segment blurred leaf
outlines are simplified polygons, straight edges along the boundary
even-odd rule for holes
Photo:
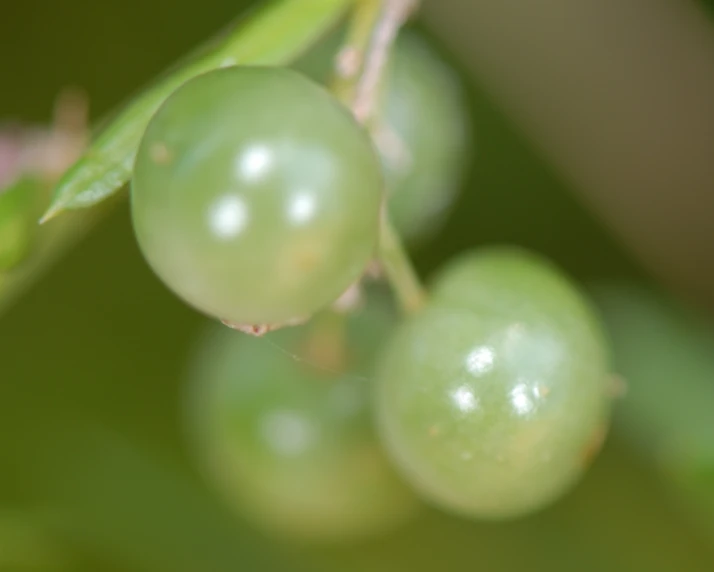
[[[33,239],[34,244],[32,250],[22,262],[6,272],[0,271],[0,315],[11,305],[13,301],[62,255],[86,233],[97,221],[104,212],[103,209],[96,212],[74,212],[59,220],[52,221],[42,227],[38,228],[33,216],[33,231],[37,231],[37,235]]]
[[[0,272],[5,272],[17,266],[26,256],[29,252],[37,229],[38,206],[44,193],[44,186],[39,180],[29,177],[18,178],[9,188],[0,189]]]
[[[666,296],[629,284],[608,284],[595,288],[594,295],[601,308],[613,343],[617,370],[624,377],[628,393],[619,405],[616,425],[643,454],[656,462],[662,472],[683,498],[696,501],[688,503],[699,512],[708,514],[708,522],[714,526],[714,481],[711,470],[714,465],[714,324]]]
[[[598,286],[594,291],[595,300],[599,303],[614,347],[616,369],[624,377],[627,387],[627,394],[618,407],[618,424],[644,452],[663,461],[667,458],[671,461],[673,456],[710,458],[714,461],[714,325],[697,316],[671,299],[643,288],[626,284],[611,284]]]
[[[43,220],[48,220],[66,209],[74,209],[92,206],[121,188],[130,178],[136,151],[145,128],[155,111],[172,92],[192,77],[223,66],[244,64],[257,65],[280,65],[294,60],[337,20],[349,3],[348,0],[283,0],[271,4],[234,30],[218,46],[202,50],[200,56],[168,74],[130,103],[93,142],[84,155],[65,175],[56,188],[52,202]]]

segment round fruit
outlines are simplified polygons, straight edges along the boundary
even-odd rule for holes
[[[208,480],[241,512],[268,530],[303,539],[329,540],[373,534],[395,526],[407,519],[419,506],[413,494],[395,474],[381,450],[373,432],[369,408],[369,392],[373,358],[394,320],[381,306],[375,306],[350,317],[346,332],[347,368],[358,374],[338,373],[322,366],[335,363],[328,344],[320,344],[321,315],[316,323],[271,333],[265,338],[253,338],[219,327],[203,340],[193,371],[188,404],[196,451],[205,468]]]
[[[526,313],[536,313],[548,319],[564,321],[562,328],[580,326],[585,322],[593,323],[598,330],[602,329],[599,316],[593,304],[586,299],[556,265],[541,256],[522,248],[504,245],[485,248],[464,253],[450,261],[439,273],[431,286],[432,300],[438,304],[472,308],[477,311],[490,310],[505,314],[509,312],[516,316]],[[572,314],[562,310],[573,310]]]
[[[402,32],[396,41],[381,102],[380,118],[373,130],[388,184],[390,214],[396,228],[404,238],[413,243],[425,240],[442,226],[458,193],[463,172],[463,167],[470,145],[467,127],[469,119],[462,87],[456,75],[426,41],[414,32]],[[329,82],[336,55],[344,39],[344,32],[339,31],[332,34],[297,62],[294,67],[319,82]]]
[[[378,142],[389,194],[389,211],[396,228],[409,241],[425,240],[442,226],[458,194],[469,144],[467,126],[469,119],[463,94],[459,80],[441,58],[417,34],[403,33],[398,40],[392,57],[391,68],[383,104],[381,126],[377,127]]]
[[[480,518],[499,519],[519,516],[548,504],[570,488],[604,440],[609,415],[608,376],[609,358],[601,329],[588,304],[559,272],[538,258],[516,250],[498,250],[466,256],[449,265],[437,281],[430,305],[403,324],[389,345],[380,367],[376,398],[381,434],[389,452],[408,480],[429,499],[445,508]]]
[[[190,80],[169,97],[150,122],[137,154],[131,193],[134,226],[139,245],[150,265],[173,291],[203,313],[240,325],[278,325],[306,318],[334,300],[358,279],[372,256],[377,237],[383,183],[378,160],[369,138],[348,111],[325,90],[292,70],[263,67],[235,67],[214,71]]]

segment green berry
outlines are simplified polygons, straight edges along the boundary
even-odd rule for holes
[[[448,266],[435,284],[431,304],[403,324],[388,347],[380,368],[376,399],[381,433],[388,450],[405,477],[432,502],[451,510],[484,519],[514,518],[545,506],[567,491],[576,481],[604,438],[609,416],[608,375],[609,359],[601,328],[589,305],[563,275],[537,257],[515,250],[497,250],[465,256]]]
[[[562,328],[581,326],[586,323],[592,323],[600,330],[599,319],[594,317],[595,308],[561,271],[550,261],[528,250],[511,246],[492,246],[487,248],[467,252],[450,261],[442,270],[431,285],[432,298],[435,304],[498,311],[505,314],[510,312],[517,316],[523,313],[533,313],[544,316],[551,320],[558,319],[564,322]]]
[[[426,42],[415,33],[402,33],[395,46],[383,104],[381,126],[377,126],[382,160],[385,171],[389,194],[389,211],[396,228],[408,241],[415,242],[429,238],[443,225],[458,194],[469,144],[467,125],[469,121],[463,90],[456,75]]]
[[[132,213],[136,237],[144,255],[159,277],[182,299],[208,315],[240,325],[281,324],[303,319],[338,298],[361,274],[375,251],[383,183],[378,159],[369,138],[345,108],[326,91],[294,71],[279,68],[237,67],[214,71],[190,80],[169,97],[150,122],[139,148],[132,185]]]
[[[241,513],[268,531],[305,540],[337,540],[378,533],[401,524],[419,506],[412,492],[399,480],[383,453],[372,428],[369,393],[374,355],[392,326],[393,318],[378,305],[349,317],[344,347],[346,351],[346,373],[326,354],[336,349],[321,343],[319,327],[330,326],[329,317],[319,316],[314,324],[272,332],[264,338],[247,337],[226,328],[216,328],[201,342],[193,370],[189,396],[190,429],[208,481]],[[334,333],[328,329],[326,338],[334,341]]]

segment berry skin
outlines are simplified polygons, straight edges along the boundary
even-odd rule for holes
[[[382,122],[376,129],[380,144],[380,154],[385,172],[389,197],[389,211],[396,229],[411,243],[424,242],[443,226],[460,189],[466,156],[470,148],[470,141],[467,129],[469,119],[462,87],[456,75],[423,39],[414,33],[405,32],[400,35],[394,50],[381,111]]]
[[[432,301],[423,311],[403,323],[387,349],[379,369],[376,400],[380,430],[387,449],[407,480],[432,502],[449,510],[482,519],[503,519],[521,516],[551,503],[573,485],[604,439],[609,416],[608,377],[609,357],[601,329],[589,306],[558,271],[534,256],[517,250],[495,249],[484,253],[467,255],[448,265],[434,286]]]
[[[205,314],[239,325],[279,325],[305,319],[340,296],[361,275],[372,256],[376,244],[383,183],[379,162],[368,136],[341,104],[322,88],[292,70],[264,67],[234,67],[214,71],[190,80],[169,97],[150,122],[137,154],[131,193],[132,216],[138,244],[155,272],[176,294]]]
[[[420,503],[393,471],[374,435],[369,407],[373,359],[394,320],[382,307],[374,305],[349,317],[346,334],[347,368],[360,374],[338,373],[323,366],[339,367],[329,355],[329,344],[320,344],[321,338],[312,338],[312,351],[308,349],[309,337],[318,334],[314,327],[323,323],[323,315],[313,324],[269,333],[266,339],[244,336],[225,328],[216,328],[201,342],[192,373],[188,397],[189,427],[207,480],[243,515],[270,532],[303,540],[333,541],[375,534],[399,525],[413,514]],[[284,352],[296,353],[302,359],[296,359]]]

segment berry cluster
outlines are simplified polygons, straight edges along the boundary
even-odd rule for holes
[[[452,74],[419,37],[402,34],[396,42],[374,117],[364,125],[314,76],[280,67],[226,67],[188,80],[164,102],[147,127],[136,158],[131,189],[132,214],[137,240],[149,264],[170,289],[196,309],[235,328],[256,333],[279,330],[260,340],[218,325],[202,342],[191,372],[190,426],[211,481],[256,521],[289,533],[322,537],[361,534],[394,525],[416,511],[415,493],[440,507],[477,518],[511,518],[546,506],[572,485],[604,440],[609,416],[609,355],[598,321],[588,303],[562,273],[535,255],[510,248],[468,253],[447,265],[428,291],[424,303],[399,321],[367,279],[379,258],[387,220],[409,244],[429,236],[441,225],[459,187],[459,169],[469,141],[459,87]],[[336,311],[337,299],[358,288],[367,302]]]

